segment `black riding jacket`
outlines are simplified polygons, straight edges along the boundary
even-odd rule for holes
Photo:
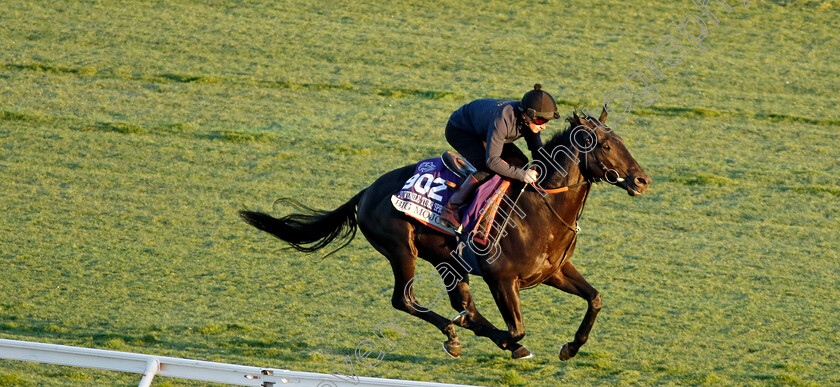
[[[449,121],[452,126],[460,130],[466,131],[484,139],[486,152],[486,164],[494,172],[505,177],[521,180],[524,173],[521,169],[510,165],[501,158],[502,148],[505,143],[511,143],[521,137],[525,137],[529,149],[533,152],[540,148],[543,144],[539,133],[534,133],[527,128],[519,117],[521,113],[519,109],[521,102],[516,101],[493,99],[478,99],[462,106],[451,114]]]

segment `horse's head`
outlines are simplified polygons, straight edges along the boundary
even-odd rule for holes
[[[573,129],[571,134],[573,143],[580,152],[580,171],[587,180],[593,182],[605,180],[612,184],[624,189],[632,196],[637,196],[645,192],[652,179],[641,167],[626,148],[622,139],[610,128],[605,123],[608,114],[605,109],[597,120],[585,114],[580,118],[575,111],[572,117],[567,118]]]

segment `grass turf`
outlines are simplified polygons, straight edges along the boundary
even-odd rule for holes
[[[731,14],[711,3],[721,23],[709,24],[702,54],[690,47],[680,64],[663,67],[664,80],[652,78],[659,97],[647,108],[636,99],[628,117],[614,126],[655,182],[644,196],[635,199],[607,185],[593,190],[574,261],[605,299],[589,343],[573,361],[559,362],[555,352],[573,335],[585,308],[581,300],[542,286],[522,294],[527,337],[523,341],[538,357],[515,363],[488,341],[461,330],[465,356],[452,361],[439,348],[443,337],[430,325],[390,308],[392,280],[388,264],[360,238],[326,261],[286,250],[275,240],[244,225],[235,215],[242,207],[269,210],[274,199],[290,195],[322,209],[335,208],[386,171],[439,153],[447,147],[441,130],[450,112],[475,97],[516,98],[538,81],[559,100],[561,112],[597,107],[608,93],[623,88],[624,79],[668,35],[684,40],[674,27],[688,14],[702,14],[692,3],[581,2],[351,2],[200,2],[20,1],[0,6],[0,177],[0,337],[318,372],[344,371],[342,360],[386,318],[392,319],[408,332],[375,368],[356,367],[360,375],[484,385],[632,384],[837,385],[840,309],[837,302],[840,159],[838,3],[812,1],[731,3]],[[134,385],[138,376],[0,360],[0,385]],[[472,285],[479,309],[496,324],[503,325],[485,285],[476,277]],[[184,381],[161,378],[158,384],[192,385]]]

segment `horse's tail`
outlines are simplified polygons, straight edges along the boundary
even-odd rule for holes
[[[243,210],[238,213],[249,224],[263,231],[267,232],[288,243],[298,251],[307,252],[314,252],[337,240],[344,243],[339,247],[331,252],[327,256],[347,246],[355,236],[357,228],[356,208],[365,190],[362,190],[346,203],[332,211],[325,211],[312,209],[292,199],[278,199],[277,202],[288,203],[306,213],[298,214],[291,214],[278,219],[264,213]]]

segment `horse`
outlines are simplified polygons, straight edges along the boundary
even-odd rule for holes
[[[525,335],[520,303],[520,290],[541,284],[581,297],[587,302],[587,309],[572,341],[565,343],[559,351],[559,358],[564,361],[574,357],[586,342],[602,304],[601,294],[588,283],[570,260],[577,242],[577,222],[582,212],[591,184],[604,181],[623,189],[631,196],[641,195],[648,187],[652,179],[639,165],[626,148],[622,139],[605,123],[607,112],[605,108],[597,120],[584,113],[582,118],[574,111],[572,116],[566,118],[570,128],[554,134],[541,149],[532,153],[532,160],[527,167],[535,167],[539,172],[539,181],[531,185],[515,181],[511,183],[511,191],[520,193],[516,202],[507,207],[517,206],[526,215],[513,227],[501,227],[505,234],[495,242],[498,253],[492,261],[479,259],[481,273],[507,326],[507,330],[498,329],[479,313],[470,294],[469,276],[463,265],[455,264],[457,238],[432,228],[395,209],[390,200],[414,173],[416,163],[387,172],[334,211],[315,210],[297,202],[298,212],[277,219],[265,213],[243,210],[239,214],[245,222],[286,242],[299,251],[314,252],[330,244],[343,242],[337,250],[346,246],[355,236],[358,227],[373,248],[388,259],[394,275],[394,288],[391,302],[393,307],[432,324],[447,337],[442,347],[452,357],[461,357],[461,343],[454,326],[470,329],[475,335],[488,338],[504,351],[510,351],[514,360],[533,356],[527,348],[518,343]],[[445,288],[451,305],[459,314],[452,320],[421,306],[415,298],[412,286],[417,257],[434,264],[440,275],[455,280]]]

